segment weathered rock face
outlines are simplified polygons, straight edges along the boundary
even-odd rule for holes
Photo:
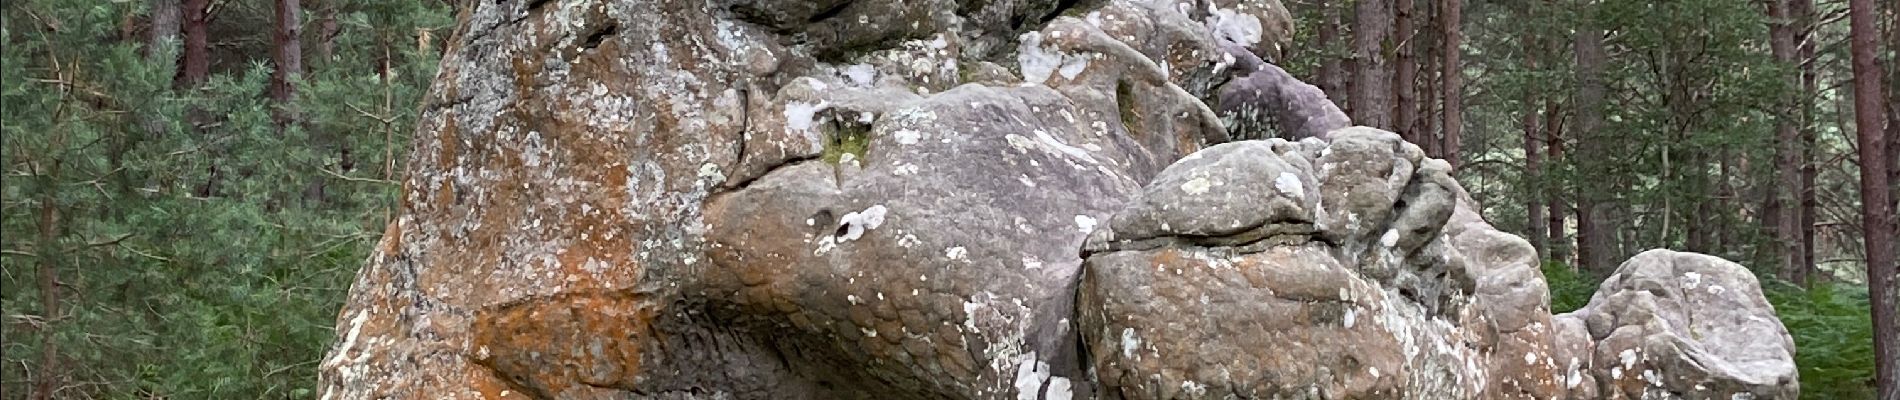
[[[339,317],[337,343],[321,363],[323,398],[944,398],[1564,398],[1685,396],[1744,391],[1765,397],[1793,396],[1791,344],[1749,342],[1781,329],[1746,273],[1713,261],[1647,262],[1612,280],[1589,310],[1552,318],[1530,245],[1483,223],[1445,165],[1388,132],[1353,127],[1320,92],[1267,63],[1286,47],[1288,12],[1274,0],[1154,1],[756,1],[666,2],[597,0],[477,2],[465,16],[421,118],[400,212],[360,274]],[[1680,269],[1733,292],[1657,292],[1648,285]],[[1274,136],[1306,139],[1228,142]],[[1636,348],[1637,361],[1613,359]]]
[[[1795,398],[1798,394],[1798,375],[1793,361],[1794,342],[1762,295],[1756,278],[1742,266],[1713,256],[1653,249],[1627,260],[1602,286],[1586,308],[1556,317],[1571,338],[1588,337],[1571,362],[1588,363],[1581,373],[1568,371],[1570,382],[1596,382],[1600,396],[1615,398],[1683,398],[1690,399]]]

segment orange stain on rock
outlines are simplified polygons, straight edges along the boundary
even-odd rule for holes
[[[643,344],[651,340],[649,327],[658,312],[643,296],[627,291],[597,291],[586,293],[572,292],[491,307],[478,311],[473,327],[470,352],[475,363],[485,366],[507,382],[540,397],[558,397],[569,389],[592,387],[635,388],[635,378],[641,371]]]

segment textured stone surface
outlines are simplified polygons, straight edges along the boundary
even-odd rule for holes
[[[1752,273],[1738,264],[1711,256],[1658,249],[1641,253],[1622,264],[1602,285],[1587,307],[1555,318],[1581,321],[1590,340],[1588,347],[1594,381],[1599,383],[1598,394],[1605,398],[1727,399],[1738,398],[1796,398],[1799,390],[1792,338],[1775,316]]]
[[[397,214],[359,275],[338,318],[336,342],[319,365],[323,399],[688,398],[863,399],[1286,398],[1590,398],[1607,395],[1747,390],[1767,398],[1792,395],[1791,347],[1725,345],[1780,328],[1755,288],[1715,261],[1652,263],[1610,283],[1589,310],[1552,318],[1530,245],[1486,225],[1444,164],[1388,132],[1355,127],[1317,90],[1270,64],[1290,43],[1288,12],[1276,0],[1059,1],[659,1],[471,2],[422,112]],[[1672,291],[1673,304],[1643,297],[1648,283],[1681,269],[1735,290],[1727,298]],[[1623,349],[1692,359],[1639,358],[1624,369],[1660,372],[1661,392],[1604,367]],[[1705,306],[1734,308],[1716,315],[1688,308]]]

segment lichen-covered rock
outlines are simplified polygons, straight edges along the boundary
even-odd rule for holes
[[[319,364],[323,399],[608,399],[631,398],[855,399],[1263,398],[1587,398],[1637,387],[1604,372],[1603,350],[1643,340],[1699,340],[1701,313],[1685,337],[1667,316],[1632,332],[1642,308],[1615,294],[1589,311],[1612,321],[1606,334],[1587,316],[1551,317],[1529,244],[1485,224],[1446,166],[1389,132],[1352,127],[1323,94],[1270,64],[1287,46],[1291,19],[1276,0],[924,1],[591,0],[470,2],[421,115],[398,212],[360,273],[338,318],[336,342]],[[1692,382],[1775,395],[1792,386],[1744,386],[1788,353],[1703,351],[1734,366],[1711,370],[1642,358],[1669,386]],[[1274,135],[1305,139],[1226,142]]]
[[[1091,237],[1078,307],[1082,333],[1104,387],[1125,398],[1384,398],[1472,398],[1483,389],[1484,348],[1472,342],[1439,308],[1463,306],[1473,287],[1461,264],[1446,262],[1441,251],[1421,251],[1429,243],[1442,248],[1438,234],[1454,204],[1441,166],[1415,175],[1400,146],[1408,146],[1388,132],[1359,128],[1339,131],[1331,145],[1312,139],[1295,144],[1278,139],[1221,144],[1187,157],[1160,173],[1140,197]]]
[[[1580,320],[1588,333],[1593,379],[1598,382],[1597,395],[1603,399],[1796,399],[1799,389],[1797,370],[1793,362],[1794,342],[1761,292],[1756,278],[1744,267],[1717,257],[1658,249],[1644,252],[1623,263],[1601,286],[1587,307],[1556,317],[1561,320]]]

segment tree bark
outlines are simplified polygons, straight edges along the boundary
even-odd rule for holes
[[[1544,190],[1548,198],[1547,223],[1549,247],[1552,259],[1569,260],[1574,248],[1567,235],[1566,226],[1567,215],[1572,214],[1570,187],[1563,185],[1552,185]],[[1565,119],[1563,109],[1555,97],[1546,97],[1544,101],[1544,134],[1546,170],[1554,170],[1566,159],[1566,142],[1564,136]],[[1572,264],[1574,268],[1581,265],[1579,261]]]
[[[1439,16],[1443,45],[1441,50],[1442,98],[1443,103],[1441,122],[1443,126],[1443,158],[1455,168],[1461,165],[1460,153],[1462,144],[1462,88],[1463,82],[1461,58],[1463,0],[1444,0]]]
[[[1865,249],[1873,324],[1877,395],[1879,400],[1900,400],[1900,360],[1895,346],[1900,344],[1900,329],[1895,326],[1896,300],[1894,296],[1895,267],[1893,255],[1894,238],[1893,213],[1886,144],[1884,93],[1881,80],[1882,72],[1877,60],[1877,29],[1872,1],[1868,0],[1849,0],[1854,103],[1859,151],[1862,216],[1862,233]]]
[[[1387,55],[1384,50],[1390,43],[1392,29],[1388,25],[1393,13],[1392,6],[1387,0],[1360,0],[1356,6],[1353,28],[1353,71],[1349,100],[1351,104],[1352,118],[1356,124],[1388,130],[1396,130],[1392,120],[1393,104],[1392,93],[1393,71],[1386,61]]]
[[[51,182],[59,175],[61,160],[53,159],[41,177],[46,182],[42,184],[44,192],[40,200],[36,241],[39,300],[41,304],[41,324],[38,328],[41,335],[40,359],[31,398],[39,400],[52,399],[61,386],[63,379],[55,326],[61,319],[59,288],[58,261],[61,256],[57,241],[59,234],[60,213],[57,204],[57,185]],[[55,142],[63,144],[63,139]]]
[[[147,62],[153,65],[162,65],[176,73],[179,53],[170,48],[178,42],[182,27],[183,12],[179,0],[149,0],[151,22],[145,38],[145,57]],[[147,137],[157,137],[166,133],[166,122],[161,114],[153,113],[140,113],[137,121]],[[114,162],[122,151],[114,149]],[[123,179],[126,174],[114,174]]]
[[[1342,62],[1339,51],[1340,47],[1340,8],[1329,2],[1321,2],[1318,6],[1323,8],[1321,11],[1323,20],[1319,25],[1317,35],[1317,46],[1321,49],[1320,64],[1316,81],[1318,87],[1330,97],[1344,99],[1343,84],[1344,73],[1342,69]],[[1346,101],[1334,101],[1342,110],[1346,109]]]
[[[196,88],[208,79],[210,66],[208,40],[209,0],[183,0],[183,43],[181,67],[175,86],[182,88]]]
[[[1776,159],[1777,183],[1772,204],[1776,212],[1774,228],[1779,250],[1780,278],[1805,285],[1806,269],[1801,263],[1806,257],[1801,254],[1805,231],[1800,225],[1800,207],[1796,206],[1801,196],[1801,178],[1802,150],[1799,123],[1799,110],[1801,99],[1800,74],[1790,74],[1783,80],[1786,86],[1776,127]],[[1792,12],[1792,0],[1769,0],[1770,40],[1771,52],[1776,60],[1784,65],[1797,66],[1799,62],[1796,46],[1797,22]]]
[[[1578,86],[1575,107],[1577,117],[1575,134],[1580,144],[1582,156],[1597,159],[1609,156],[1603,149],[1606,140],[1599,138],[1602,119],[1601,110],[1606,91],[1605,84],[1601,76],[1606,59],[1602,41],[1603,31],[1588,13],[1592,10],[1588,4],[1583,4],[1585,15],[1574,37]],[[1598,196],[1597,185],[1589,185],[1579,190],[1577,198],[1578,206],[1578,258],[1584,269],[1606,275],[1615,267],[1611,232],[1598,220],[1608,213]]]
[[[177,40],[181,30],[183,13],[179,0],[149,0],[150,12],[150,25],[146,37],[146,57],[149,62],[176,62],[175,58],[168,60],[159,59],[168,55],[176,58],[177,53],[170,53],[163,51],[165,44]]]
[[[1417,83],[1419,67],[1416,57],[1414,44],[1418,31],[1412,26],[1416,7],[1413,0],[1396,0],[1394,21],[1395,29],[1394,37],[1397,45],[1395,49],[1395,70],[1392,88],[1396,114],[1392,123],[1392,129],[1408,141],[1430,147],[1416,127],[1418,111]]]
[[[1541,106],[1537,95],[1540,91],[1532,90],[1527,83],[1523,89],[1521,122],[1526,165],[1524,177],[1534,181],[1525,204],[1527,219],[1527,235],[1538,254],[1547,259],[1556,258],[1549,249],[1558,237],[1546,233],[1550,231],[1546,222],[1545,211],[1546,204],[1554,204],[1554,197],[1546,195],[1548,185],[1542,171],[1543,138],[1539,128],[1539,110]],[[1528,46],[1536,42],[1531,35],[1525,34],[1519,42],[1525,45],[1525,65],[1527,70],[1536,70],[1538,66],[1536,51]]]
[[[316,25],[318,30],[316,38],[317,42],[316,53],[319,65],[332,61],[334,57],[335,38],[340,32],[340,27],[337,17],[339,0],[320,0]]]
[[[1813,39],[1816,28],[1813,0],[1792,0],[1790,11],[1800,23],[1798,27],[1798,46],[1801,65],[1801,83],[1802,107],[1800,132],[1801,138],[1801,176],[1798,205],[1800,219],[1798,223],[1801,234],[1800,267],[1803,274],[1812,277],[1815,273],[1816,212],[1815,181],[1818,174],[1818,168],[1815,162],[1817,133],[1813,128],[1815,115],[1811,103],[1818,98],[1818,75],[1815,65],[1817,58],[1817,45]]]
[[[299,0],[275,0],[272,62],[276,65],[270,81],[270,97],[282,107],[291,103],[295,96],[295,88],[293,82],[303,71],[302,64],[300,8]]]

